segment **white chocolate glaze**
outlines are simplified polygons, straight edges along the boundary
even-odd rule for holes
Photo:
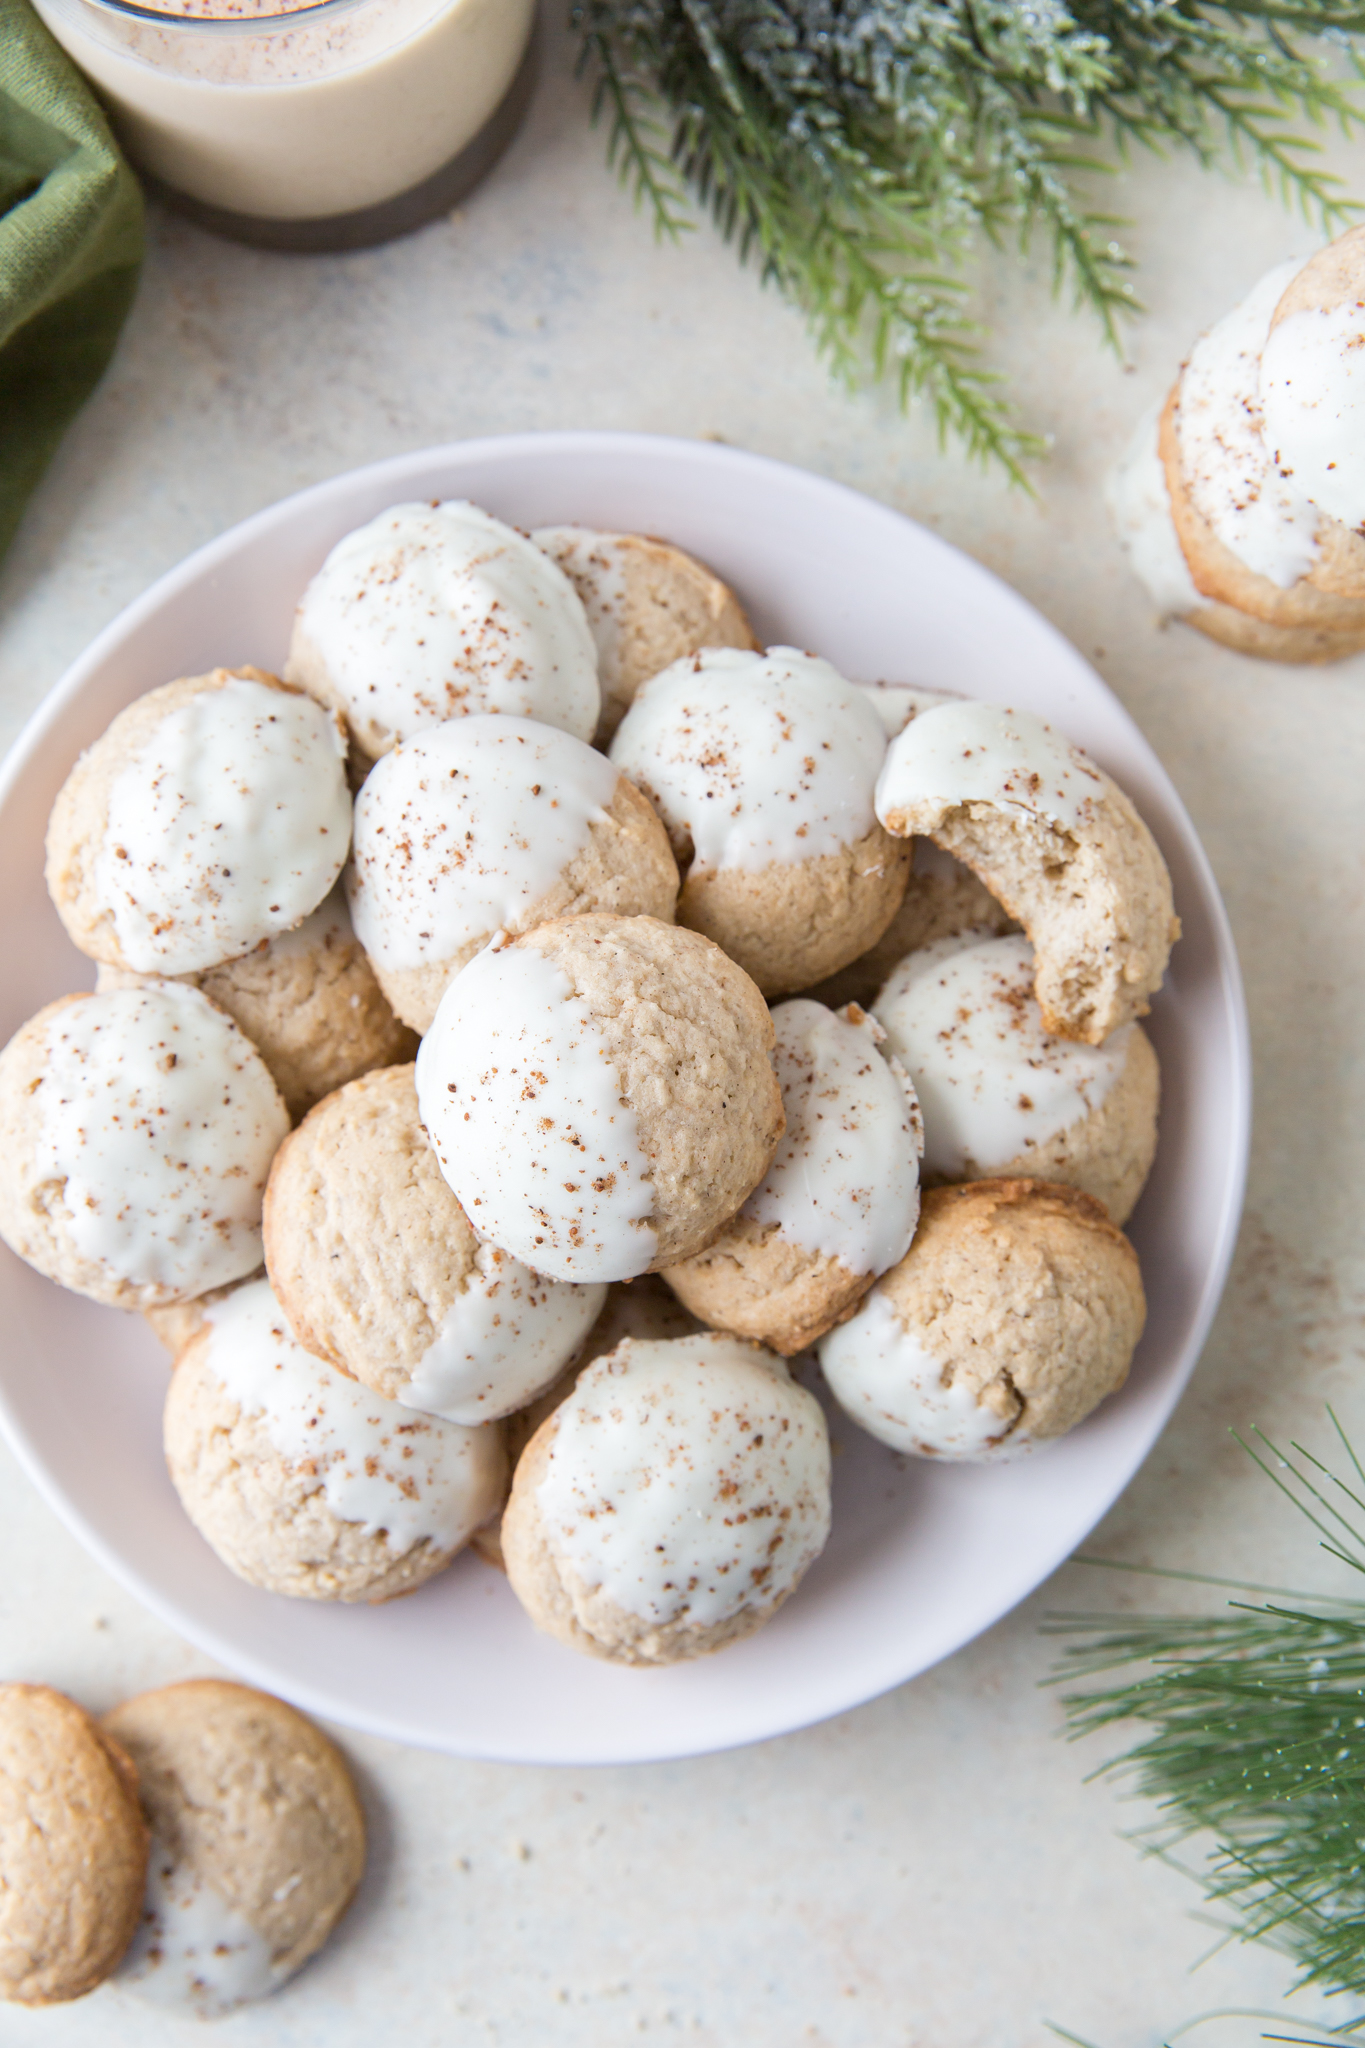
[[[344,864],[350,836],[350,801],[344,769],[344,742],[336,719],[307,696],[236,676],[219,688],[203,691],[169,712],[115,779],[109,794],[107,825],[93,864],[96,888],[109,907],[126,965],[140,972],[179,974],[218,964],[299,923],[329,893]]]
[[[648,1269],[658,1242],[648,1222],[655,1200],[634,1111],[626,1101],[594,1015],[559,967],[530,945],[494,946],[477,955],[455,976],[419,1049],[416,1078],[420,1113],[448,1182],[478,1235],[553,1278],[582,1282],[624,1280]]]
[[[914,686],[877,682],[859,685],[879,715],[889,739],[896,737],[914,717],[940,703],[955,701],[954,693]]]
[[[946,1378],[946,1368],[902,1322],[885,1294],[874,1286],[855,1316],[827,1333],[816,1347],[821,1367],[839,1406],[865,1431],[898,1452],[953,1461],[1002,1461],[1032,1447],[1034,1441],[981,1403],[964,1381]]]
[[[373,755],[425,728],[472,712],[504,713],[532,718],[589,740],[597,724],[600,698],[595,645],[581,601],[567,575],[525,535],[465,501],[395,505],[338,543],[304,594],[297,616],[291,666],[307,649],[320,661],[362,745]]]
[[[453,719],[400,744],[376,764],[356,799],[353,864],[347,886],[355,930],[368,954],[392,971],[450,959],[471,943],[523,920],[588,844],[590,824],[601,819],[615,794],[619,773],[604,756],[564,731],[529,719],[504,715]]]
[[[1262,350],[1259,385],[1264,438],[1282,476],[1323,512],[1357,531],[1365,524],[1365,303],[1359,301],[1327,310],[1304,308],[1291,314],[1272,330]]]
[[[709,648],[670,666],[643,684],[612,742],[610,757],[653,800],[682,859],[692,848],[694,872],[730,867],[754,870],[832,854],[863,837],[873,826],[872,790],[886,749],[886,730],[866,691],[845,681],[826,660],[777,646],[765,652]]]
[[[787,1126],[765,1177],[741,1212],[762,1225],[775,1225],[783,1237],[815,1255],[837,1257],[853,1274],[880,1273],[899,1262],[910,1246],[919,1211],[918,1166],[921,1132],[915,1092],[901,1063],[881,1049],[887,1035],[876,1020],[854,1006],[839,1014],[810,999],[797,998],[772,1010],[776,1039],[774,1057]]]
[[[606,1301],[604,1284],[580,1286],[541,1277],[507,1253],[485,1243],[478,1249],[476,1270],[443,1319],[438,1332],[398,1399],[403,1405],[470,1426],[497,1419],[527,1405],[555,1379],[582,1344]]]
[[[37,1096],[42,1125],[37,1164],[43,1179],[62,1183],[68,1231],[80,1254],[134,1285],[160,1285],[190,1297],[242,1277],[260,1266],[262,1198],[271,1160],[290,1128],[289,1114],[260,1056],[235,1023],[198,991],[179,983],[155,982],[84,997],[58,1010],[48,1026],[49,1054]]]
[[[958,701],[937,706],[917,716],[891,744],[876,789],[876,816],[893,832],[898,827],[891,822],[911,803],[933,803],[940,818],[955,807],[975,802],[1014,809],[1075,833],[1088,819],[1093,800],[1102,793],[1103,779],[1082,754],[1033,714],[972,701]]]
[[[632,1615],[659,1624],[681,1621],[711,1627],[749,1608],[765,1609],[786,1594],[825,1545],[829,1529],[830,1456],[826,1426],[818,1404],[771,1354],[731,1338],[708,1333],[671,1341],[627,1341],[586,1370],[559,1411],[547,1464],[535,1496],[552,1545],[581,1582]]]
[[[1048,1035],[1034,993],[1034,952],[1025,936],[991,937],[969,932],[938,941],[905,957],[875,999],[875,1013],[886,1029],[889,1046],[913,1077],[925,1125],[925,1172],[949,1179],[987,1177],[1097,1111],[1124,1069],[1134,1025],[1123,1025],[1098,1047]]]
[[[621,624],[625,595],[625,541],[619,534],[572,526],[535,529],[530,538],[568,575],[580,597],[597,650],[599,681],[604,697],[611,697],[621,682]]]
[[[1181,377],[1177,421],[1182,477],[1193,504],[1221,542],[1251,570],[1287,590],[1307,574],[1317,559],[1319,514],[1295,482],[1282,474],[1264,437],[1260,387],[1261,356],[1276,305],[1302,263],[1292,260],[1267,273],[1240,304],[1199,339]]]
[[[349,912],[344,891],[338,884],[302,923],[262,943],[272,959],[294,959],[350,945],[356,937]]]
[[[437,1550],[455,1549],[497,1509],[506,1465],[500,1433],[495,1427],[469,1428],[389,1401],[310,1354],[294,1338],[267,1279],[240,1288],[209,1309],[206,1365],[245,1414],[259,1416],[273,1448],[291,1464],[306,1461],[321,1480],[328,1508],[339,1521],[361,1525],[369,1535],[384,1531],[398,1556],[426,1538]]]
[[[1132,568],[1163,618],[1186,615],[1206,603],[1193,581],[1176,534],[1165,468],[1158,453],[1158,434],[1162,405],[1158,402],[1143,416],[1121,461],[1105,482],[1105,497],[1117,534]]]
[[[156,2005],[184,2007],[201,2019],[219,2018],[241,2005],[268,1996],[293,1973],[275,1964],[268,1944],[255,1928],[157,1835],[152,1835],[143,1916],[115,1977],[119,1986]]]

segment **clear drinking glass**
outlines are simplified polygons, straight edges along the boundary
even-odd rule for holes
[[[96,87],[133,162],[186,209],[214,228],[267,246],[344,249],[386,239],[448,209],[488,169],[517,127],[528,93],[535,0],[317,0],[290,8],[281,0],[183,0],[177,7],[133,4],[133,0],[34,0],[46,25]]]

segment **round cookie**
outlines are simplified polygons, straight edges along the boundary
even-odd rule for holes
[[[85,1996],[112,1973],[131,1940],[141,1912],[149,1836],[138,1802],[137,1775],[126,1753],[76,1703],[43,1685],[0,1684],[0,1998],[33,2006],[49,2005]]]
[[[684,877],[677,913],[679,922],[710,937],[744,968],[766,996],[809,988],[857,957],[881,936],[901,903],[910,866],[909,850],[891,839],[874,816],[873,791],[886,750],[885,726],[865,691],[847,682],[826,662],[792,649],[774,648],[765,653],[707,649],[652,678],[640,689],[611,746],[611,757],[648,795],[664,820]]]
[[[1076,1189],[1027,1179],[997,1180],[926,1190],[916,1238],[901,1263],[877,1282],[855,1317],[830,1332],[819,1344],[820,1365],[839,1405],[863,1428],[898,1452],[954,1460],[998,1462],[1068,1432],[1123,1383],[1144,1324],[1145,1302],[1136,1254],[1099,1204]]]
[[[533,1400],[554,1380],[582,1343],[603,1305],[605,1288],[544,1279],[506,1252],[479,1242],[444,1177],[420,1118],[412,1065],[364,1075],[319,1105],[276,1154],[265,1200],[264,1233],[269,1278],[296,1337],[309,1351],[403,1406],[470,1426],[499,1419]]]
[[[1309,260],[1287,287],[1276,306],[1261,359],[1259,390],[1266,441],[1282,474],[1328,517],[1357,535],[1365,524],[1365,491],[1360,480],[1365,463],[1365,393],[1358,368],[1365,336],[1365,229],[1357,225]]]
[[[617,918],[591,913],[548,923],[477,955],[453,981],[416,1060],[420,1111],[445,1175],[478,1234],[541,1272],[566,1281],[618,1280],[668,1266],[700,1249],[761,1180],[783,1129],[782,1101],[770,1058],[773,1024],[753,981],[702,935],[643,917]]]
[[[918,1212],[918,1161],[923,1134],[914,1089],[900,1064],[883,1054],[884,1030],[855,1006],[841,1016],[801,997],[774,1009],[776,1067],[787,1125],[767,1173],[738,1214],[692,1259],[666,1269],[665,1277],[688,1309],[713,1326],[763,1343],[786,1357],[801,1351],[854,1309],[878,1274],[899,1262],[910,1245]]]
[[[925,1183],[1025,1177],[1074,1185],[1103,1203],[1115,1224],[1125,1223],[1137,1200],[1155,1155],[1160,1082],[1156,1053],[1138,1024],[1123,1026],[1097,1047],[1048,1035],[1033,993],[1033,951],[1024,937],[964,934],[910,955],[892,974],[876,1000],[876,1015],[885,1027],[891,1048],[915,1078],[925,1127]]]
[[[511,1587],[535,1623],[570,1647],[628,1666],[658,1666],[708,1653],[751,1633],[774,1614],[824,1547],[829,1529],[830,1454],[825,1420],[818,1404],[774,1356],[730,1338],[710,1334],[668,1342],[626,1341],[581,1374],[572,1393],[540,1427],[519,1461],[501,1532]]]
[[[323,1945],[355,1894],[365,1866],[365,1820],[347,1764],[335,1745],[315,1726],[281,1700],[227,1680],[197,1679],[142,1693],[104,1717],[102,1727],[133,1757],[152,1834],[146,1898],[140,1926],[119,1972],[120,1985],[160,2005],[185,2008],[200,2018],[214,2018],[278,1988]]]
[[[643,681],[680,659],[705,647],[753,648],[758,644],[735,594],[703,564],[670,543],[652,537],[562,526],[535,530],[531,538],[566,572],[581,598],[597,648],[602,704],[595,742],[606,747]]]
[[[261,1261],[261,1204],[271,1158],[290,1127],[287,1110],[260,1056],[234,1023],[198,991],[176,983],[152,982],[140,987],[66,997],[40,1011],[0,1052],[0,1235],[26,1261],[48,1277],[91,1298],[124,1308],[146,1308],[193,1297],[254,1271]]]
[[[393,1009],[419,1032],[429,1029],[442,995],[456,973],[500,931],[516,934],[551,919],[597,910],[624,916],[645,914],[672,922],[678,889],[678,873],[664,828],[648,800],[598,752],[556,728],[511,716],[473,716],[451,721],[402,744],[376,764],[355,802],[354,860],[347,885],[356,928]]]
[[[1019,926],[971,870],[926,838],[911,839],[912,867],[902,905],[878,942],[847,967],[807,991],[808,996],[834,1010],[851,1003],[869,1010],[892,971],[911,953],[968,931],[995,936],[1017,931]]]
[[[296,1343],[268,1285],[264,1280],[239,1289],[209,1313],[205,1327],[182,1354],[171,1377],[164,1418],[166,1458],[173,1483],[189,1518],[224,1563],[238,1576],[269,1591],[307,1599],[374,1602],[412,1590],[444,1567],[478,1527],[498,1509],[505,1472],[505,1450],[496,1423],[473,1429],[410,1411],[337,1372]]]
[[[395,505],[338,542],[306,590],[298,607],[285,674],[320,701],[343,714],[357,758],[370,762],[420,730],[472,713],[504,713],[535,719],[590,741],[601,710],[596,649],[581,600],[566,574],[525,535],[466,501]]]
[[[220,670],[166,684],[131,703],[79,759],[54,803],[47,832],[46,883],[70,939],[83,953],[112,966],[167,976],[213,967],[298,924],[328,896],[344,865],[350,837],[350,805],[340,724],[308,696],[258,669]]]
[[[258,1049],[296,1122],[324,1097],[365,1071],[413,1059],[417,1042],[415,1034],[395,1016],[378,983],[366,952],[354,935],[343,892],[336,890],[296,928],[266,941],[237,959],[182,977],[230,1015]],[[147,979],[103,964],[97,977],[97,993]]]
[[[1099,1045],[1114,1029],[1148,1010],[1147,997],[1159,987],[1180,925],[1174,914],[1169,873],[1152,836],[1126,794],[1085,756],[1032,715],[978,703],[943,704],[917,717],[891,745],[877,788],[877,815],[899,835],[923,834],[967,865],[1025,930],[1036,953],[1036,991],[1047,1031]]]

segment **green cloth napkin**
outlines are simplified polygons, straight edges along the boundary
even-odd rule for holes
[[[89,88],[25,1],[0,0],[0,554],[13,536],[24,506],[68,424],[105,370],[135,291],[143,244],[141,193]]]

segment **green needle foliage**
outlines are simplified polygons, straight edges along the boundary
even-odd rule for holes
[[[1271,1941],[1297,1962],[1303,1986],[1365,1998],[1365,1601],[1240,1586],[1242,1592],[1274,1595],[1260,1605],[1237,1599],[1220,1618],[1058,1616],[1050,1630],[1080,1638],[1065,1651],[1057,1683],[1124,1670],[1118,1682],[1068,1693],[1063,1701],[1074,1738],[1133,1721],[1146,1725],[1140,1740],[1100,1770],[1121,1773],[1135,1791],[1157,1802],[1163,1818],[1136,1839],[1173,1862],[1190,1838],[1211,1833],[1217,1847],[1199,1879],[1233,1936]],[[1246,1448],[1262,1470],[1320,1531],[1330,1556],[1365,1575],[1365,1472],[1333,1414],[1345,1477],[1296,1444],[1284,1456],[1259,1432]],[[1356,2038],[1365,2027],[1365,2012],[1358,2011],[1331,2033]]]
[[[1001,463],[1018,482],[1041,443],[1016,423],[999,377],[981,365],[967,298],[967,266],[984,244],[1026,249],[1036,235],[1050,244],[1056,285],[1093,313],[1108,344],[1119,347],[1119,319],[1137,305],[1118,222],[1087,195],[1129,145],[1190,148],[1201,162],[1256,167],[1268,185],[1328,225],[1353,210],[1295,123],[1358,125],[1365,6],[1341,0],[1273,0],[1216,6],[1203,0],[801,0],[574,0],[571,12],[609,129],[609,157],[668,238],[688,227],[690,194],[765,276],[803,308],[818,347],[845,378],[867,367],[894,378],[902,404],[920,396],[934,408],[941,441],[954,436],[974,458]]]

